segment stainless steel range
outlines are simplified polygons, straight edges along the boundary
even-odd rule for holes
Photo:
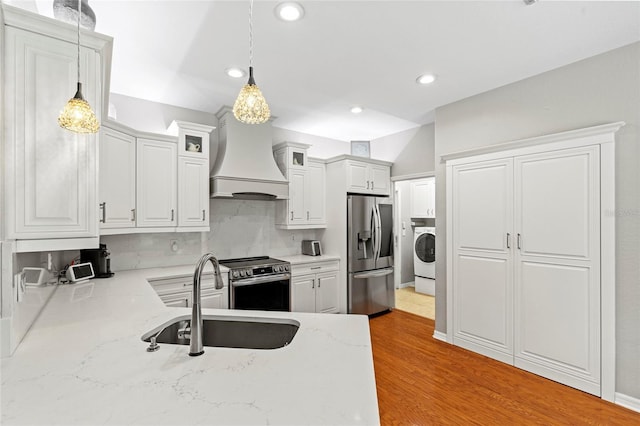
[[[291,302],[290,279],[291,266],[289,262],[271,258],[266,256],[256,257],[220,260],[219,264],[229,268],[229,305],[231,309],[243,309],[277,311],[290,311]]]

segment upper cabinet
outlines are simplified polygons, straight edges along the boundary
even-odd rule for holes
[[[4,33],[4,89],[5,121],[4,132],[6,231],[7,238],[17,240],[16,251],[58,250],[98,247],[98,181],[97,179],[99,134],[77,134],[58,127],[57,116],[76,90],[77,76],[77,48],[75,27],[61,22],[3,5],[5,24],[2,29]],[[112,38],[91,32],[82,32],[80,53],[80,79],[83,84],[83,94],[101,120],[104,100],[103,94],[107,92]]]
[[[277,201],[276,226],[282,229],[295,229],[322,228],[326,227],[325,198],[325,163],[321,160],[308,158],[307,151],[309,145],[290,142],[285,142],[274,146],[274,155],[276,163],[289,182],[289,199]]]
[[[435,218],[435,178],[433,177],[411,181],[410,185],[411,217],[414,218]]]
[[[214,127],[184,122],[176,122],[178,137],[140,132],[113,122],[108,122],[102,131],[103,139],[100,152],[100,209],[101,235],[149,232],[204,232],[209,230],[209,133]]]
[[[347,160],[346,164],[347,170],[347,192],[364,194],[385,195],[389,195],[390,191],[390,166],[354,160]]]
[[[391,163],[377,160],[362,160],[361,158],[348,155],[343,155],[327,160],[327,171],[333,176],[332,180],[342,187],[342,181],[346,183],[344,190],[347,193],[374,195],[389,196],[391,191],[391,182],[390,178],[391,170]]]

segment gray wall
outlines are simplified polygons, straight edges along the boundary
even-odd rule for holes
[[[394,160],[391,172],[391,176],[403,176],[418,173],[433,172],[435,164],[435,125],[433,123],[422,126],[416,130],[406,131],[377,140],[375,141],[383,141],[390,145],[403,143],[407,144]]]
[[[616,391],[635,398],[640,398],[640,295],[640,174],[638,170],[640,162],[640,135],[637,130],[640,123],[640,42],[630,45],[469,98],[436,109],[435,143],[437,188],[437,244],[440,248],[436,264],[436,329],[442,332],[446,332],[445,190],[445,165],[439,162],[440,156],[447,153],[535,136],[625,120],[626,124],[616,135],[616,374]]]

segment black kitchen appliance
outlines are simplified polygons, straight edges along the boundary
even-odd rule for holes
[[[99,249],[86,249],[80,250],[80,262],[83,263],[89,262],[92,264],[96,278],[108,278],[114,275],[110,268],[110,253],[107,249],[105,244],[99,244]]]

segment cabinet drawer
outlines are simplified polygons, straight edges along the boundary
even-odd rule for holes
[[[299,265],[293,264],[292,267],[292,275],[297,276],[307,274],[314,274],[329,271],[337,271],[339,268],[339,261],[335,260],[329,261],[321,261],[312,263],[308,263]]]
[[[149,282],[158,295],[162,296],[185,291],[192,292],[193,276],[185,276],[183,277],[165,278],[149,280]],[[209,274],[207,275],[203,275],[201,282],[201,289],[214,288],[215,284],[213,274]]]

